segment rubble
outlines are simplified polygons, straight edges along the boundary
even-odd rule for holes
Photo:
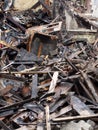
[[[97,129],[98,125],[98,87],[97,89],[98,81],[98,19],[94,16],[95,10],[91,12],[94,6],[90,7],[91,1],[89,0],[85,1],[81,0],[38,0],[32,1],[20,0],[1,0],[0,3],[0,129],[3,130],[54,130],[52,129],[61,130],[92,130]]]

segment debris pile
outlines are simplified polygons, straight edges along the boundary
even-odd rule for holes
[[[98,36],[97,32],[98,26],[98,19],[90,16],[92,14],[86,15],[90,9],[89,4],[82,1],[74,0],[57,0],[51,1],[47,0],[29,1],[26,6],[26,0],[18,2],[18,0],[5,0],[0,2],[0,69],[0,130],[54,130],[52,129],[60,130],[92,130],[97,129],[98,125],[97,123],[98,119],[98,75]],[[25,4],[22,6],[23,2]]]

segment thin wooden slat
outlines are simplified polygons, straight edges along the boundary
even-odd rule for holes
[[[57,122],[64,122],[62,121],[66,122],[65,121],[78,120],[90,119],[94,118],[98,118],[98,112],[97,114],[85,116],[72,116],[59,118],[52,119],[52,121]]]
[[[91,110],[90,109],[90,108],[77,97],[75,96],[71,96],[71,104],[74,110],[75,108],[76,112],[82,116],[94,115],[93,114],[95,113]]]
[[[49,120],[50,120],[49,111],[49,106],[47,105],[45,109],[46,111],[46,126],[47,130],[51,130],[51,126]]]

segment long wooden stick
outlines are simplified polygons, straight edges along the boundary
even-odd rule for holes
[[[76,120],[89,119],[94,118],[98,118],[98,114],[93,114],[95,115],[82,116],[74,116],[68,117],[58,118],[52,119],[52,121],[57,122],[67,121]]]
[[[49,113],[49,106],[47,105],[45,109],[46,111],[46,124],[47,130],[51,130],[51,126],[49,120],[50,120]]]

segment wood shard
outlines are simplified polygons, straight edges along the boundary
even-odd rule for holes
[[[38,81],[38,75],[36,73],[34,76],[33,74],[32,87],[32,98],[36,98],[37,97],[38,89],[38,85],[37,87]]]
[[[73,109],[72,108],[71,106],[66,106],[68,107],[63,108],[58,112],[54,112],[54,113],[50,115],[50,119],[53,119],[63,115],[64,114],[65,114]]]
[[[74,96],[71,96],[71,104],[74,110],[75,109],[77,113],[78,111],[78,115],[79,114],[82,116],[94,115],[94,112],[92,110],[91,111],[87,105],[84,104],[86,103],[84,103],[78,98]]]
[[[55,92],[54,91],[57,83],[59,72],[55,72],[53,75],[51,83],[49,89],[49,93]]]
[[[95,89],[94,86],[86,73],[83,73],[81,70],[81,73],[85,81],[88,86],[89,89],[96,101],[97,103],[98,101],[98,94],[97,94]]]

